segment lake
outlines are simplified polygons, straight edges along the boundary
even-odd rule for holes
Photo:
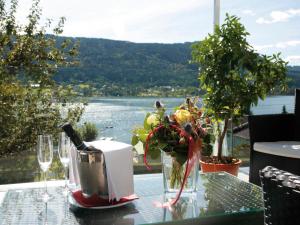
[[[180,105],[184,100],[184,98],[121,98],[95,98],[91,99],[89,105],[87,106],[82,118],[81,122],[89,121],[95,123],[100,132],[98,137],[111,137],[118,141],[130,143],[132,129],[137,126],[142,124],[145,116],[147,112],[154,111],[154,102],[159,99],[166,107],[169,113],[174,107]],[[259,101],[258,105],[250,109],[255,114],[268,114],[281,113],[283,105],[285,105],[287,112],[294,112],[294,96],[273,96],[265,98],[265,101]]]

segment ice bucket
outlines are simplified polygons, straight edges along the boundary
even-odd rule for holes
[[[80,180],[81,189],[84,197],[89,197],[95,194],[104,199],[108,199],[108,193],[107,176],[105,162],[103,152],[100,150],[93,150],[91,151],[77,151],[77,167]]]

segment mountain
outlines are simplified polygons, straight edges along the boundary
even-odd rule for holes
[[[300,86],[300,66],[289,66],[288,69],[287,75],[290,79],[291,81],[289,83],[289,87],[290,91],[288,91],[292,94],[294,94],[294,90],[295,88],[299,88]]]
[[[124,41],[117,41],[104,39],[86,38],[76,38],[80,41],[79,56],[80,66],[75,68],[62,69],[55,78],[58,82],[91,82],[125,84],[129,85],[136,84],[142,85],[147,87],[154,86],[173,86],[177,85],[184,86],[198,86],[197,75],[197,66],[189,64],[191,48],[191,43],[174,44],[142,43],[135,43]]]
[[[73,40],[78,40],[80,43],[79,51],[80,53],[78,58],[80,62],[80,66],[72,68],[60,69],[54,79],[60,83],[70,83],[75,85],[82,84],[86,84],[98,91],[98,94],[109,95],[137,95],[143,90],[155,87],[173,87],[177,90],[181,88],[197,91],[199,85],[198,76],[198,70],[197,66],[190,64],[191,54],[191,42],[183,43],[167,44],[153,43],[136,43],[125,41],[118,41],[105,39],[89,38],[73,38]],[[288,76],[293,80],[288,84],[292,88],[300,86],[300,66],[288,67]],[[58,39],[59,43],[63,38],[62,37]],[[149,93],[154,91],[150,89]]]

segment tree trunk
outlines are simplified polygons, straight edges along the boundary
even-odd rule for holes
[[[228,124],[229,120],[227,117],[224,121],[224,125],[223,130],[222,130],[220,135],[216,138],[218,138],[218,154],[217,156],[219,161],[221,160],[222,152],[222,148],[224,139],[228,128]],[[219,124],[218,125],[219,127]]]

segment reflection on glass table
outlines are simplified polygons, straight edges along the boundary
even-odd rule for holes
[[[65,204],[62,192],[63,187],[55,187],[49,188],[50,193],[54,196],[54,200],[48,203],[48,212],[52,212],[47,218],[48,222],[53,221],[57,224],[65,223],[63,224],[120,224],[124,225],[145,224],[233,224],[263,224],[263,205],[261,188],[257,186],[242,181],[226,173],[211,173],[207,174],[200,174],[197,194],[191,195],[183,195],[178,203],[174,206],[167,208],[160,208],[153,206],[158,202],[165,202],[167,197],[163,193],[163,183],[162,174],[134,175],[135,192],[140,198],[131,203],[121,207],[102,210],[95,210],[79,208],[73,205],[69,205],[70,210],[65,211]],[[37,197],[38,189],[9,190],[0,209],[0,224],[38,224],[38,214],[44,206],[34,200]]]

